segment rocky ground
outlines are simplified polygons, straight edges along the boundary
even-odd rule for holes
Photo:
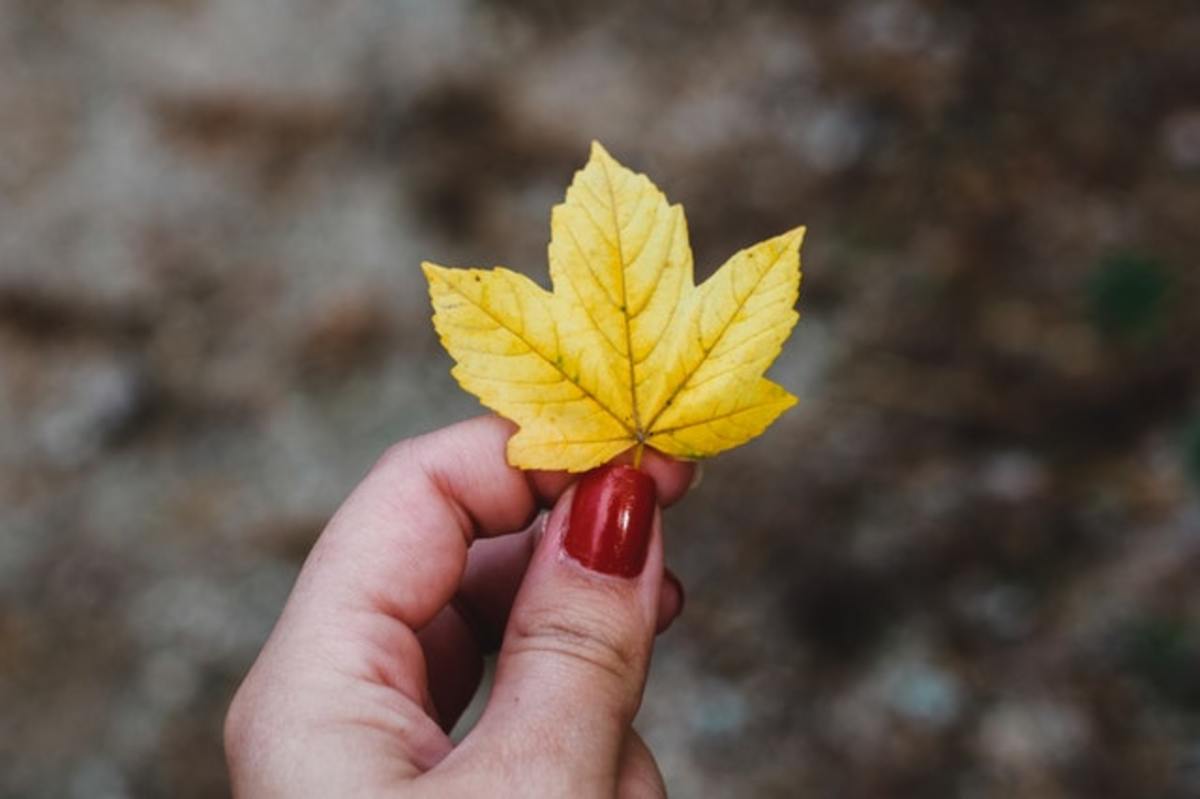
[[[802,222],[808,225],[801,324],[772,374],[803,399],[766,437],[708,464],[703,486],[668,516],[670,561],[690,590],[687,614],[661,642],[640,723],[677,797],[1183,797],[1200,795],[1200,231],[1200,11],[1184,2],[814,2],[594,3],[341,0],[4,0],[0,11],[0,797],[209,797],[227,792],[218,733],[226,701],[271,626],[306,550],[339,500],[389,441],[479,412],[453,382],[431,329],[419,260],[515,267],[544,282],[548,214],[595,137],[686,206],[701,275],[738,248]]]

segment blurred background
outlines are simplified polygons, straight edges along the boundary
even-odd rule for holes
[[[657,2],[556,3],[551,0],[0,0],[0,797],[210,797],[227,793],[219,731],[226,702],[271,627],[304,555],[332,510],[388,443],[480,412],[454,384],[432,330],[420,261],[517,267],[545,284],[548,216],[595,137],[687,207],[699,276],[742,246],[807,223],[800,324],[771,375],[803,398],[765,437],[708,463],[703,485],[667,517],[669,560],[690,590],[686,614],[661,641],[640,723],[677,797],[1200,797],[1200,362],[1200,6],[1190,2]]]

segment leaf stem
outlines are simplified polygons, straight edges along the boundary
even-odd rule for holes
[[[639,441],[636,447],[633,459],[633,466],[636,470],[640,468],[645,447],[645,443],[643,441]]]

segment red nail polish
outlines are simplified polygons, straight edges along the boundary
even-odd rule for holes
[[[589,569],[611,575],[634,577],[642,571],[646,558],[656,500],[656,486],[651,476],[630,466],[612,465],[589,472],[580,479],[575,492],[568,529],[564,542],[566,552]]]

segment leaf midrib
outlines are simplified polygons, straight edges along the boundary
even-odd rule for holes
[[[626,267],[622,242],[622,232],[619,221],[612,177],[606,160],[600,160],[609,197],[609,203],[619,264],[621,303],[621,315],[624,327],[632,415],[634,428],[630,433],[640,442],[644,441],[645,433],[641,425],[639,413],[631,330],[631,323],[625,273]]]

